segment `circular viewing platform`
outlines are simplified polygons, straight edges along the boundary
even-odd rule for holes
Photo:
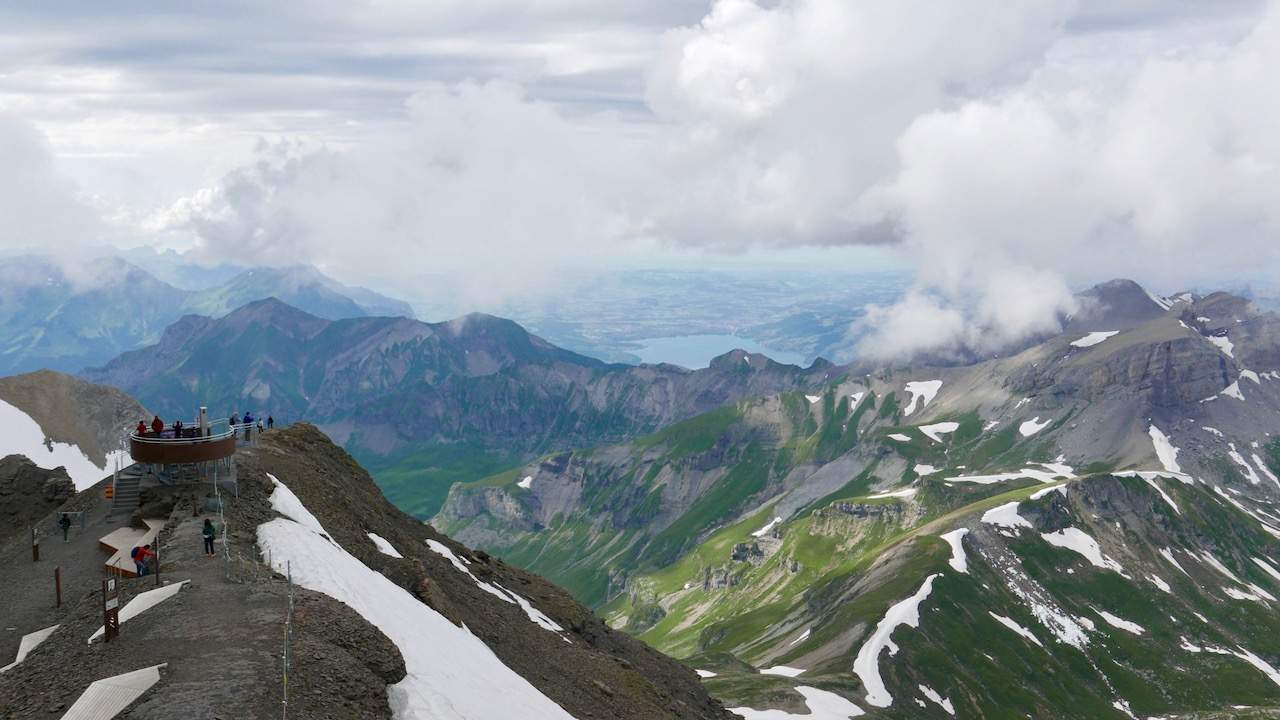
[[[159,433],[149,432],[141,434],[135,432],[130,435],[130,453],[134,462],[162,465],[211,462],[232,457],[236,450],[238,428],[224,428],[201,437],[194,427],[176,438],[171,430]]]

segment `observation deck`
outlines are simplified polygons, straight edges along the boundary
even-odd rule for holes
[[[158,466],[175,465],[188,465],[214,462],[231,458],[240,442],[249,443],[258,432],[256,424],[246,423],[232,425],[226,420],[207,422],[203,425],[197,420],[177,432],[169,427],[160,432],[132,432],[129,437],[130,454],[134,462]]]

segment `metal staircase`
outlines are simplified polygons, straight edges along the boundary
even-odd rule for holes
[[[134,465],[121,470],[115,482],[111,511],[107,517],[112,518],[130,515],[137,509],[139,503],[140,485],[143,476],[139,466]]]

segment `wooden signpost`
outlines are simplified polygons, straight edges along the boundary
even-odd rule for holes
[[[107,643],[119,635],[119,592],[116,578],[104,578],[102,586],[104,619],[104,639]]]

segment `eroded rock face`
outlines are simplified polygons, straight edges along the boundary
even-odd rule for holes
[[[0,544],[17,535],[27,532],[30,525],[55,510],[75,494],[74,484],[62,467],[49,470],[38,467],[24,456],[12,455],[0,459]]]

